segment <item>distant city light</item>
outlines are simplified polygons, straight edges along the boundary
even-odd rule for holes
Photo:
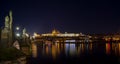
[[[16,26],[16,30],[19,30],[21,28],[17,27]]]

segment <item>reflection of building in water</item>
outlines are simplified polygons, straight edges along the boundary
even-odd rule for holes
[[[48,56],[48,49],[49,51],[48,46],[45,47],[46,53]]]
[[[60,43],[56,43],[57,49],[57,53],[60,54]]]
[[[75,55],[80,55],[84,50],[83,43],[79,44],[75,44],[76,46],[75,47],[75,51],[73,53],[77,54]]]
[[[60,51],[63,51],[65,47],[64,43],[60,43]]]
[[[79,44],[67,43],[65,45],[65,51],[66,55],[72,55],[70,56],[75,55],[79,55],[83,53],[87,52],[91,53],[92,51],[92,43],[86,44],[83,43]]]
[[[56,46],[54,45],[52,45],[52,57],[55,58],[56,58],[56,57],[57,51],[56,53],[57,49],[56,51]]]
[[[69,50],[69,46],[70,47],[68,43],[66,43],[65,46],[65,54],[68,55]]]
[[[46,43],[44,49],[45,47],[45,51],[46,55],[53,55],[51,56],[55,59],[58,54],[59,56],[60,51],[60,47],[59,43],[56,43],[54,44],[47,45]]]
[[[77,55],[81,54],[80,53],[80,49],[81,49],[79,44],[77,44],[76,49]]]
[[[87,44],[83,43],[79,44],[71,43],[51,43],[50,45],[44,43],[44,44],[39,46],[42,47],[39,49],[42,49],[38,51],[42,51],[42,55],[44,55],[46,57],[53,57],[51,58],[56,59],[60,54],[61,53],[65,53],[66,56],[69,56],[80,55],[86,52],[87,51],[88,52],[92,50],[92,43]],[[36,59],[37,55],[37,46],[34,44],[32,44],[32,51],[33,57],[35,57]]]
[[[92,43],[86,44],[83,43],[79,44],[80,45],[76,44],[79,45],[77,47],[76,51],[77,49],[76,53],[78,54],[81,54],[85,52],[93,53],[92,52]]]
[[[120,56],[120,43],[112,43],[112,51],[115,55],[119,56],[118,55]]]
[[[118,56],[119,47],[118,43],[112,43],[112,49],[116,56],[117,54]]]
[[[111,52],[111,48],[110,43],[106,43],[106,54],[110,54]]]
[[[70,44],[70,55],[72,55],[76,54],[75,44]]]
[[[57,44],[56,45],[52,45],[52,56],[55,60],[56,56],[60,53],[57,53],[60,51]]]
[[[90,51],[92,51],[92,43],[90,43],[89,46]]]
[[[120,43],[118,43],[119,47],[119,57],[120,55]]]
[[[37,56],[37,48],[36,44],[32,44],[32,54],[35,59]]]
[[[47,45],[45,46],[46,54],[49,55],[50,55],[52,51],[51,46],[52,45]]]

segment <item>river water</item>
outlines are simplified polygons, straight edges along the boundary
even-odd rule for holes
[[[108,64],[108,63],[115,64],[120,64],[120,43],[118,42],[119,43],[103,42],[87,43],[59,43],[47,42],[43,43],[40,42],[32,44],[32,52],[31,56],[27,59],[27,64],[87,64],[85,63],[90,64],[96,63],[94,64],[103,64],[107,63]]]

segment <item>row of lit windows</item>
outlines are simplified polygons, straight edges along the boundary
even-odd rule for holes
[[[84,36],[86,35],[74,34],[54,34],[56,35],[52,34],[42,34],[42,36],[55,36],[66,37],[79,36]]]

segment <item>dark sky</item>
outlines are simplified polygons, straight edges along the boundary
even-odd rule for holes
[[[0,0],[0,25],[2,26],[4,22],[4,17],[8,14],[9,10],[12,10],[13,12],[13,22],[14,26],[20,26],[25,27],[28,31],[28,32],[32,34],[33,32],[37,32],[41,34],[42,33],[46,33],[50,32],[54,29],[56,29],[60,31],[61,32],[71,32],[80,33],[78,32],[87,33],[113,33],[119,31],[120,31],[120,6],[119,2],[109,1],[103,0],[98,1],[86,0],[74,1],[76,0],[59,0],[61,1],[57,0],[54,1],[50,0],[49,1],[43,0],[44,1],[40,0]]]

